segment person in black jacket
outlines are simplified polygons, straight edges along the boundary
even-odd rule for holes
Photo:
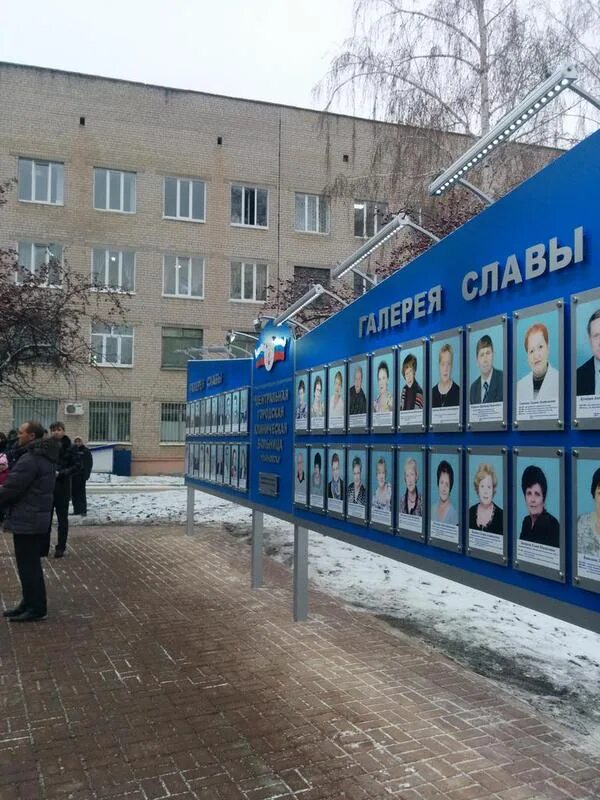
[[[72,488],[71,497],[73,505],[73,514],[76,515],[86,516],[87,512],[86,482],[89,480],[93,465],[93,459],[92,452],[84,445],[83,440],[79,437],[75,437],[74,443],[80,462],[80,470],[72,475]]]
[[[22,600],[15,609],[4,611],[3,615],[13,622],[26,622],[44,619],[47,614],[46,592],[41,561],[54,499],[54,489],[56,478],[56,463],[58,456],[58,442],[44,437],[44,429],[39,422],[29,421],[21,424],[18,433],[18,443],[25,451],[11,471],[6,481],[0,489],[0,506],[7,511],[3,529],[12,532],[17,568],[22,589]]]
[[[58,536],[54,554],[54,558],[62,558],[65,553],[68,534],[68,513],[71,494],[71,486],[72,476],[80,470],[79,454],[66,434],[64,424],[58,421],[50,424],[50,436],[59,443],[59,449],[56,473],[56,482],[54,490],[54,503],[47,534],[47,554],[50,548],[50,539],[53,515],[55,509],[58,522]]]

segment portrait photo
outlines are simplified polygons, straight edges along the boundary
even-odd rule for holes
[[[468,523],[467,536],[467,546],[471,551],[472,556],[485,558],[492,556],[491,560],[501,564],[507,552],[506,541],[506,508],[505,463],[506,455],[498,449],[472,448],[466,454]]]
[[[199,467],[200,463],[199,454],[199,447],[196,443],[192,447],[192,457],[193,461],[192,472],[193,477],[198,478],[199,476]]]
[[[307,372],[303,372],[295,374],[295,431],[307,431],[308,427],[308,391],[309,381]]]
[[[308,505],[308,483],[306,470],[308,465],[308,451],[306,447],[296,447],[294,450],[294,503],[300,505],[304,506]]]
[[[223,481],[224,485],[230,485],[230,480],[231,476],[230,472],[231,468],[231,446],[226,444],[223,449]]]
[[[376,352],[371,358],[371,385],[372,389],[371,404],[371,427],[373,431],[381,430],[386,432],[394,428],[394,412],[395,408],[394,399],[395,377],[394,362],[394,351],[390,350]]]
[[[454,550],[461,547],[460,527],[461,507],[461,454],[457,452],[456,448],[450,449],[432,448],[429,461],[429,490],[430,498],[429,539],[436,544],[442,543]]]
[[[242,434],[248,432],[249,418],[249,388],[242,388],[239,393],[240,398],[239,405],[239,418],[240,416],[239,430]]]
[[[225,397],[222,393],[218,397],[218,425],[217,432],[222,435],[225,431]]]
[[[206,408],[207,406],[206,399],[202,399],[200,402],[200,424],[199,433],[203,435],[207,434],[207,412]]]
[[[347,449],[346,472],[346,490],[347,502],[346,509],[347,517],[357,521],[366,522],[367,496],[367,477],[368,467],[366,447],[352,447]]]
[[[225,433],[231,433],[231,424],[232,402],[232,393],[225,393],[225,412],[224,427]]]
[[[375,448],[370,451],[370,522],[373,526],[382,528],[389,532],[392,526],[393,451],[391,449]]]
[[[345,379],[346,365],[342,363],[331,365],[328,370],[328,419],[327,426],[329,431],[344,431],[346,426],[345,423],[345,396],[346,392]]]
[[[412,538],[422,538],[424,534],[424,525],[425,495],[424,491],[425,477],[425,453],[421,448],[409,449],[402,448],[397,453],[397,470],[396,475],[397,497],[397,525],[399,532]]]
[[[205,406],[205,435],[212,435],[212,403],[211,398],[207,398],[204,400]]]
[[[421,339],[401,346],[398,352],[398,408],[397,419],[398,429],[406,432],[423,430],[426,422],[425,413],[425,367],[426,345]]]
[[[204,446],[204,452],[203,473],[202,477],[206,480],[210,480],[210,445],[206,444]]]
[[[530,430],[541,429],[559,429],[558,420],[562,420],[562,388],[563,338],[563,308],[555,303],[549,303],[515,313],[513,328],[513,341],[514,391],[514,418],[519,428]]]
[[[229,482],[232,487],[237,488],[238,486],[238,475],[239,453],[239,446],[236,444],[231,444],[231,449],[230,481]]]
[[[202,444],[196,444],[196,451],[198,459],[198,468],[196,477],[200,479],[203,477],[204,469],[204,448]]]
[[[248,445],[239,445],[239,455],[238,478],[238,488],[242,491],[247,491],[248,465]]]
[[[347,400],[348,416],[348,426],[350,430],[355,429],[366,429],[368,424],[367,415],[369,398],[368,373],[368,360],[365,356],[351,360],[348,367],[349,374]]]
[[[193,404],[191,402],[187,402],[186,405],[186,420],[185,418],[186,435],[190,435],[193,433],[192,426],[192,408]]]
[[[203,418],[204,404],[202,400],[197,401],[198,417],[198,424],[197,433],[201,436],[204,432],[204,420]]]
[[[218,434],[218,398],[216,395],[210,398],[211,402],[211,412],[212,416],[211,425],[211,434]]]
[[[462,358],[461,337],[457,332],[454,336],[447,333],[432,337],[431,348],[430,373],[430,422],[435,430],[459,430],[461,419],[461,400]]]
[[[469,387],[468,404],[468,424],[475,429],[503,429],[502,423],[506,421],[505,391],[506,377],[505,359],[506,355],[506,322],[499,317],[469,326],[467,337],[467,383]]]
[[[325,506],[325,495],[326,481],[325,477],[326,471],[325,452],[324,448],[311,447],[309,451],[310,463],[309,490],[309,504],[312,509],[320,510],[324,510]]]
[[[240,394],[239,390],[232,393],[232,423],[231,428],[233,433],[237,433],[239,430],[239,400]]]
[[[595,289],[577,296],[572,302],[571,318],[572,322],[572,362],[575,374],[572,383],[574,397],[573,414],[580,428],[600,428],[600,289]]]
[[[597,450],[589,448],[580,448],[573,457],[573,481],[574,527],[573,534],[575,542],[574,573],[584,587],[600,592],[600,460]]]
[[[328,466],[327,501],[327,512],[337,516],[343,517],[346,492],[345,491],[345,483],[346,465],[345,461],[346,455],[345,449],[341,447],[331,447],[327,448]]]
[[[310,371],[310,431],[323,431],[325,428],[326,404],[325,381],[325,370],[322,368]]]
[[[216,457],[216,479],[217,483],[223,483],[223,458],[224,448],[223,444],[217,444]]]
[[[521,569],[527,564],[558,573],[561,569],[561,550],[564,491],[561,468],[562,460],[553,448],[519,448],[518,453],[513,453],[513,476],[514,480],[513,495],[515,506],[514,528],[517,539],[513,554]]]
[[[210,454],[210,465],[209,480],[216,483],[217,469],[217,449],[216,444],[211,445]]]

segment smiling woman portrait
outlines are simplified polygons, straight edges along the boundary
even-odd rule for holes
[[[548,512],[545,508],[548,486],[546,476],[541,468],[535,465],[529,465],[524,469],[521,480],[521,486],[528,513],[523,519],[519,537],[521,541],[527,541],[554,547],[560,547],[560,525],[558,519]]]
[[[550,363],[550,354],[548,329],[545,324],[538,322],[531,325],[526,331],[524,339],[524,346],[530,371],[517,382],[517,403],[555,399],[559,397],[559,373]]]

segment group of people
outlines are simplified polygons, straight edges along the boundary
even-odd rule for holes
[[[22,590],[22,600],[15,608],[2,612],[11,622],[26,622],[44,619],[47,614],[47,601],[41,559],[50,553],[52,521],[56,511],[58,527],[54,558],[63,558],[67,547],[69,503],[73,499],[74,513],[83,515],[87,513],[85,484],[90,475],[92,467],[92,454],[79,437],[72,444],[62,422],[53,422],[48,432],[39,421],[25,421],[8,436],[0,432],[0,512],[4,525],[4,530],[13,534],[16,563]]]

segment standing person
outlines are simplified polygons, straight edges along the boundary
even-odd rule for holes
[[[0,487],[5,483],[7,478],[9,474],[8,461],[6,454],[4,452],[0,452]],[[0,523],[3,523],[5,513],[3,508],[0,506]]]
[[[75,437],[74,444],[80,463],[80,469],[72,475],[72,489],[71,494],[74,515],[86,516],[87,512],[87,507],[86,484],[90,477],[93,466],[93,458],[91,450],[85,446],[81,437]]]
[[[64,424],[58,421],[50,424],[50,437],[58,442],[59,448],[56,469],[56,481],[54,491],[54,501],[47,534],[47,553],[49,549],[53,515],[55,509],[58,522],[58,536],[54,554],[54,558],[62,558],[65,553],[68,534],[68,513],[71,494],[71,484],[72,476],[79,471],[80,467],[78,454],[70,439],[66,434]]]
[[[0,453],[5,453],[7,449],[8,444],[8,440],[6,435],[4,432],[0,432]]]
[[[21,424],[18,433],[18,442],[25,452],[15,465],[4,484],[0,488],[0,507],[6,511],[5,530],[13,533],[15,557],[22,590],[22,601],[13,609],[2,612],[11,622],[26,622],[44,619],[47,614],[46,592],[41,561],[46,545],[48,525],[52,512],[59,445],[54,439],[44,438],[44,429],[39,422],[29,421]]]

